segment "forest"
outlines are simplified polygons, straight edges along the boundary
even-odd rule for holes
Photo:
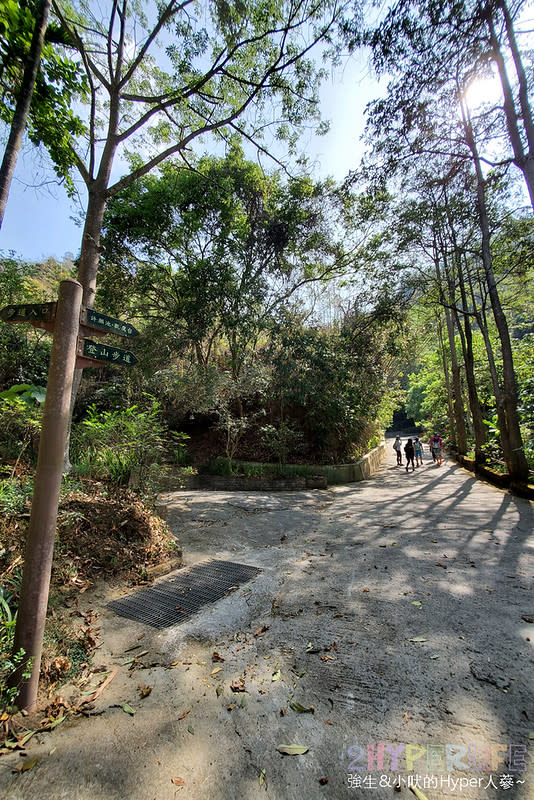
[[[146,522],[164,475],[206,471],[252,475],[269,467],[277,476],[318,465],[356,461],[381,441],[395,411],[403,408],[417,430],[440,433],[449,449],[527,484],[534,468],[534,219],[534,122],[531,109],[532,57],[525,3],[496,0],[437,4],[428,0],[396,0],[377,18],[370,7],[334,0],[318,3],[293,0],[145,4],[144,11],[127,0],[109,0],[103,17],[97,4],[0,0],[0,78],[5,152],[0,173],[0,225],[20,148],[39,148],[66,193],[85,196],[79,250],[73,259],[30,262],[13,252],[0,253],[0,306],[55,301],[61,280],[74,277],[82,284],[84,306],[133,324],[141,335],[127,341],[102,340],[131,351],[137,361],[131,368],[106,363],[76,372],[72,401],[72,424],[60,505],[60,524],[67,525],[75,503],[122,502]],[[10,615],[20,584],[21,539],[32,493],[51,346],[50,334],[30,326],[0,324],[0,499],[4,614]],[[365,149],[360,165],[342,180],[317,179],[298,142],[304,128],[325,129],[317,94],[329,68],[364,51],[385,89],[366,111]],[[68,540],[79,581],[94,575]]]

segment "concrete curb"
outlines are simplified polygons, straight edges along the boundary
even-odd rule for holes
[[[506,473],[500,473],[483,464],[477,464],[474,459],[466,456],[450,452],[449,455],[456,460],[457,463],[465,469],[473,473],[479,478],[500,488],[507,489],[512,493],[523,498],[534,500],[534,485],[516,483],[510,480],[510,476]]]

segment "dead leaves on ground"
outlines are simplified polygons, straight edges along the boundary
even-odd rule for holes
[[[289,755],[301,755],[306,753],[309,751],[309,747],[296,744],[281,744],[276,747],[277,751],[282,754]]]
[[[237,678],[232,680],[230,684],[230,688],[232,692],[243,692],[246,690],[244,680],[242,676],[240,676]]]

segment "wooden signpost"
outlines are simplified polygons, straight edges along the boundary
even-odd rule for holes
[[[103,362],[128,366],[138,363],[136,357],[128,351],[87,339],[87,335],[101,336],[111,333],[127,337],[139,336],[139,332],[130,324],[81,306],[82,285],[74,280],[63,280],[60,285],[58,302],[9,305],[0,310],[0,319],[11,324],[26,323],[53,333],[53,339],[34,488],[14,641],[14,653],[23,648],[26,658],[12,678],[12,685],[21,687],[17,702],[20,707],[32,711],[36,704],[44,632],[65,447],[69,425],[71,394],[75,369],[102,365]],[[31,675],[29,679],[22,679],[26,661],[32,658]]]

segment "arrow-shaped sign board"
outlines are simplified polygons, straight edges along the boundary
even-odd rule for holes
[[[81,342],[83,348],[80,354],[85,358],[97,361],[103,361],[121,365],[131,366],[137,363],[137,359],[131,352],[104,344],[98,343],[88,339],[83,339]]]
[[[9,323],[29,323],[52,322],[55,318],[57,302],[44,302],[44,303],[8,305],[0,310],[0,319]]]
[[[139,335],[139,331],[130,323],[114,318],[108,316],[92,309],[83,308],[81,315],[81,322],[84,326],[109,333],[111,333],[126,337],[135,337]]]

